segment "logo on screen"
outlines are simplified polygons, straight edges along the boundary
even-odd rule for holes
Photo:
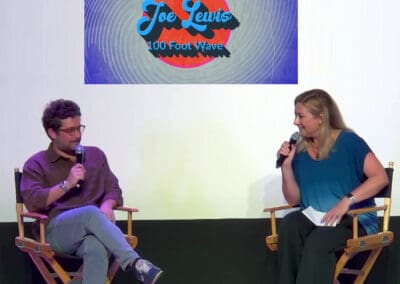
[[[142,5],[143,14],[137,22],[137,33],[144,38],[149,52],[164,62],[170,65],[183,68],[194,68],[205,64],[217,58],[230,58],[230,52],[227,47],[231,31],[239,26],[239,22],[230,11],[226,1],[222,0],[166,0],[162,1],[150,0],[143,0]]]

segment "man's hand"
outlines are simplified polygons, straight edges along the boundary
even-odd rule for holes
[[[115,223],[115,215],[113,209],[116,205],[116,202],[113,200],[106,200],[101,204],[100,209],[111,222]]]
[[[66,180],[68,187],[72,188],[76,186],[79,182],[85,180],[86,170],[82,164],[78,163],[72,167],[68,176]]]

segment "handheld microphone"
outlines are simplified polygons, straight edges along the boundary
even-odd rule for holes
[[[82,164],[84,161],[85,155],[84,151],[84,147],[80,144],[77,144],[75,148],[75,152],[76,162]],[[82,182],[80,180],[76,186],[78,188],[80,188]]]
[[[289,141],[290,149],[292,145],[296,144],[299,139],[300,139],[300,135],[299,132],[296,132],[292,134]],[[280,154],[276,162],[276,168],[277,168],[281,167],[283,162],[287,157],[288,156],[282,155]]]

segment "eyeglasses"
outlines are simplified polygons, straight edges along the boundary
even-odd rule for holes
[[[74,132],[82,133],[84,131],[85,127],[85,125],[78,125],[80,126],[67,128],[63,129],[61,128],[58,130],[66,133],[70,135],[72,135],[76,133]]]

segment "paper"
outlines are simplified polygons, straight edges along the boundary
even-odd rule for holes
[[[331,225],[326,225],[326,224],[321,222],[321,220],[326,213],[327,212],[323,212],[315,210],[313,207],[310,206],[305,209],[302,212],[307,218],[317,226],[336,226],[337,223],[335,222]]]

